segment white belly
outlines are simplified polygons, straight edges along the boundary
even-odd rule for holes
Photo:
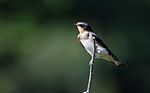
[[[85,48],[87,52],[91,55],[93,54],[93,48],[94,48],[93,44],[93,40],[87,39],[85,40],[80,40],[82,44]]]
[[[80,40],[82,44],[85,48],[87,52],[91,55],[93,55],[94,51],[94,49],[93,40],[91,39],[87,39],[85,40]],[[100,45],[96,44],[96,48],[97,46],[96,51],[96,58],[99,58],[103,56],[108,55],[108,53],[105,48],[101,47]]]

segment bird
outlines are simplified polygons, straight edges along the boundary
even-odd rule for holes
[[[96,59],[98,58],[103,59],[109,61],[118,66],[125,67],[126,67],[126,63],[123,62],[118,59],[114,54],[104,43],[101,38],[100,38],[94,33],[92,28],[88,23],[84,22],[79,22],[75,23],[75,24],[79,32],[78,36],[77,37],[77,38],[80,42],[81,44],[85,49],[91,56],[95,53],[95,57]],[[89,65],[93,64],[93,62],[92,64],[90,60]],[[95,47],[94,46],[93,43],[94,45],[94,39],[95,41]],[[95,50],[94,52],[94,47],[95,49]]]

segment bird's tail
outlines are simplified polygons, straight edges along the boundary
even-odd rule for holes
[[[119,61],[114,60],[113,63],[119,67],[125,69],[129,66],[126,64],[126,63],[119,60]]]
[[[117,57],[113,56],[101,56],[101,58],[111,62],[117,66],[123,69],[125,69],[129,66],[124,62],[120,61]]]

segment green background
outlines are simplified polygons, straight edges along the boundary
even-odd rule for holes
[[[86,89],[88,77],[88,64],[90,57],[88,53],[80,46],[79,42],[76,38],[78,33],[77,28],[73,24],[79,21],[84,21],[89,23],[97,34],[102,37],[104,41],[109,47],[120,59],[128,64],[128,69],[122,70],[117,67],[109,62],[97,58],[94,70],[94,79],[92,89],[92,93],[150,93],[150,59],[149,55],[150,51],[150,2],[149,0],[0,0],[0,93],[82,93]]]

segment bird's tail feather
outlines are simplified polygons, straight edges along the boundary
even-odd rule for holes
[[[129,66],[126,64],[126,63],[119,60],[120,61],[115,61],[114,59],[113,63],[119,67],[125,69]]]
[[[120,61],[118,58],[110,56],[101,56],[101,58],[111,62],[117,66],[123,69],[125,69],[129,66],[124,62]]]

